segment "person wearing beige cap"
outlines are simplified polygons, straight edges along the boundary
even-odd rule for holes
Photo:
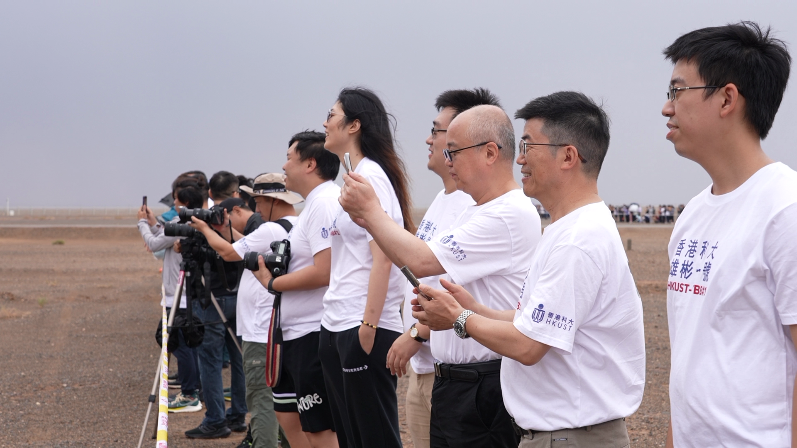
[[[274,296],[265,289],[249,270],[244,270],[240,281],[236,308],[237,324],[237,335],[242,338],[243,360],[243,369],[245,377],[247,407],[250,413],[250,429],[254,446],[277,446],[278,425],[272,391],[265,383],[265,363],[270,321]],[[266,173],[258,176],[252,188],[241,186],[242,190],[254,197],[257,210],[266,222],[246,234],[242,234],[232,226],[229,218],[214,230],[207,223],[195,219],[191,225],[203,233],[209,244],[226,262],[241,261],[246,252],[270,253],[270,242],[287,238],[290,230],[297,220],[294,204],[302,202],[302,197],[286,189],[284,173]],[[231,241],[224,240],[231,236]]]

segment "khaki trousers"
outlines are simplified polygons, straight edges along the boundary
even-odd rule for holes
[[[267,344],[243,341],[242,347],[243,353],[243,367],[246,385],[246,401],[250,416],[250,426],[253,438],[252,448],[278,448],[277,436],[279,427],[274,409],[273,396],[271,388],[267,386],[265,379],[265,364],[267,356]]]
[[[523,435],[518,448],[556,448],[560,447],[585,448],[624,448],[629,447],[630,443],[624,418],[614,420],[596,425],[573,429],[565,429],[549,432],[536,432],[532,435]]]
[[[431,396],[435,377],[434,373],[422,374],[416,374],[412,368],[411,363],[408,363],[408,372],[409,384],[406,399],[405,409],[408,426],[413,443],[416,448],[430,448],[430,443]]]

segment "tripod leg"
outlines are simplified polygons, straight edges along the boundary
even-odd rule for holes
[[[151,413],[152,404],[155,402],[161,368],[161,364],[160,359],[157,366],[156,374],[152,390],[149,399],[147,410],[138,445],[138,448],[141,448],[149,417]]]
[[[242,349],[238,341],[237,337],[228,324],[228,322],[225,315],[221,309],[217,301],[212,293],[210,295],[211,301],[216,309],[225,327],[231,336],[238,350],[242,355]]]

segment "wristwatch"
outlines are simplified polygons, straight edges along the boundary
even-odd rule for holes
[[[466,321],[469,316],[475,314],[472,310],[464,310],[459,316],[454,323],[453,327],[456,335],[460,338],[464,339],[470,337],[466,331],[465,328]]]
[[[419,335],[419,331],[416,327],[416,324],[413,324],[410,329],[410,337],[417,341],[421,343],[427,342],[428,340],[423,338]]]

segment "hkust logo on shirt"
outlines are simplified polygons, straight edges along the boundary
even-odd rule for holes
[[[327,228],[326,227],[322,227],[321,231],[321,235],[323,239],[327,239],[329,235],[329,232]]]
[[[453,240],[454,235],[444,235],[440,240],[440,242],[450,248],[452,253],[457,261],[462,261],[467,257],[463,249],[459,246],[457,242]]]
[[[553,312],[545,312],[543,304],[539,304],[532,312],[532,320],[536,323],[544,323],[545,325],[549,325],[565,331],[571,331],[574,323],[573,319],[570,319],[564,315],[556,314]]]
[[[719,241],[713,243],[708,240],[691,239],[685,238],[679,241],[673,258],[670,264],[668,290],[676,292],[705,296],[707,289],[706,284],[710,278],[713,260],[715,259],[715,252],[719,247]]]
[[[336,226],[337,218],[335,218],[329,230],[329,234],[333,236],[340,236],[340,232]],[[323,237],[323,232],[322,235]]]

